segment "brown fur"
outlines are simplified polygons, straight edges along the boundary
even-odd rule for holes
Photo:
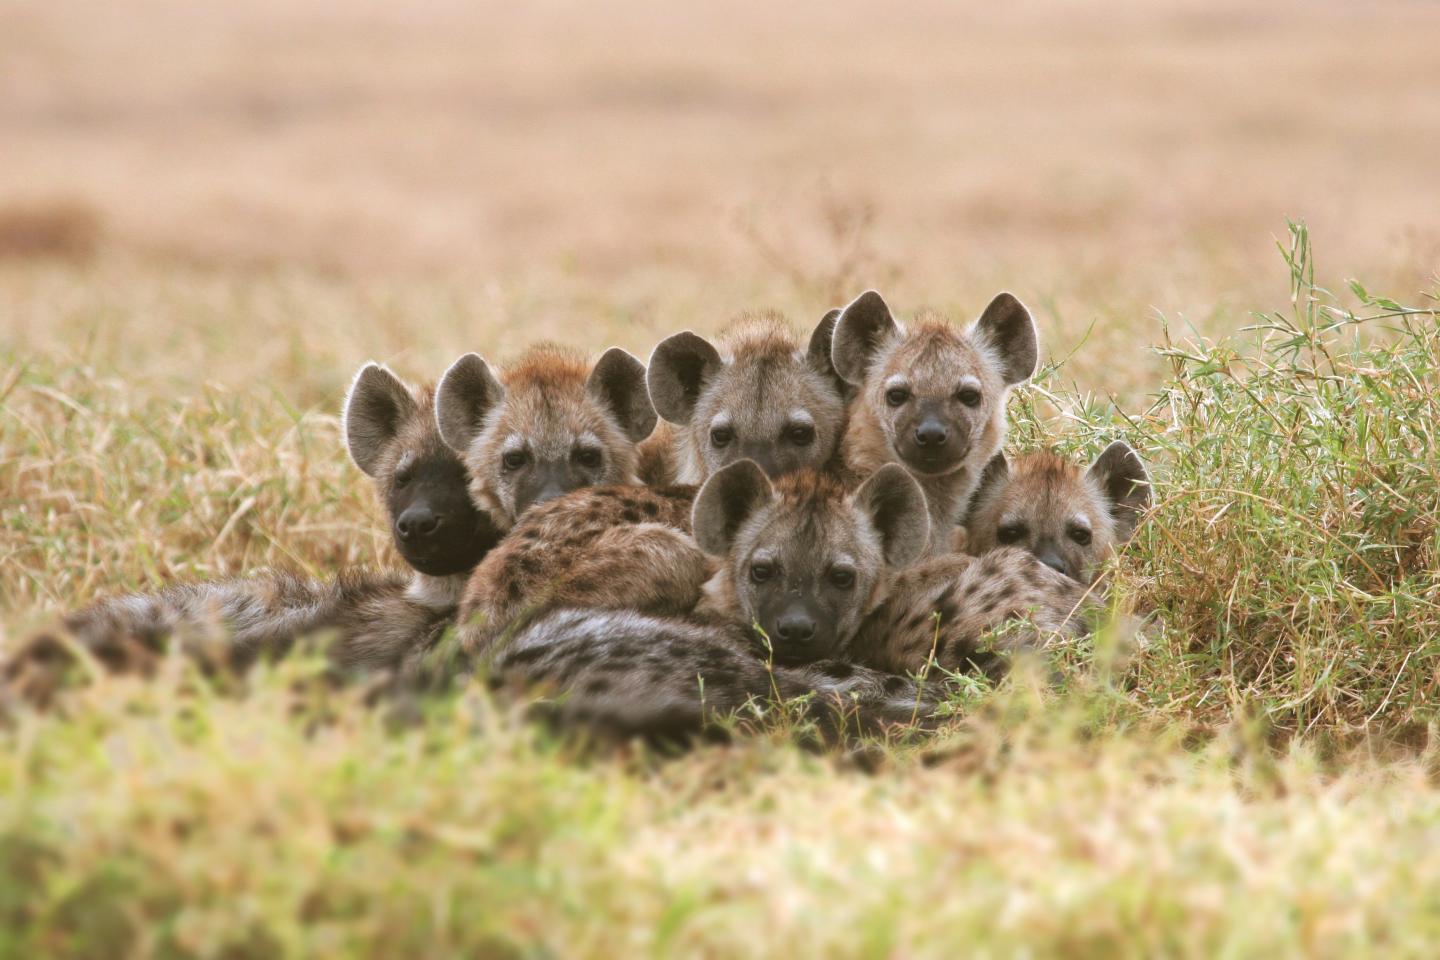
[[[1054,630],[1074,630],[1084,590],[1080,584],[1045,566],[1027,552],[1006,548],[980,559],[958,556],[935,558],[910,566],[907,558],[922,549],[928,537],[923,497],[906,498],[895,474],[877,474],[849,496],[833,479],[804,473],[759,490],[731,492],[731,502],[738,505],[723,545],[704,535],[710,486],[698,498],[694,521],[697,539],[708,549],[724,547],[724,557],[707,588],[701,610],[710,617],[759,625],[779,663],[802,663],[835,657],[892,673],[921,670],[932,656],[944,669],[994,668],[998,659],[979,644],[984,634],[1012,619],[1025,618],[1029,627],[1005,646],[1007,650]],[[785,620],[801,611],[815,624],[814,636],[792,641],[784,635]],[[767,570],[759,583],[754,574],[757,563]],[[897,477],[914,488],[914,481],[901,472]],[[835,579],[836,570],[847,571],[843,582]]]
[[[1011,386],[1029,377],[1035,366],[1034,326],[1027,311],[1012,296],[1001,294],[974,325],[962,331],[937,314],[921,314],[907,330],[895,322],[883,300],[871,290],[845,308],[836,324],[834,353],[837,369],[858,391],[842,446],[843,461],[852,479],[863,479],[885,463],[900,463],[919,481],[928,502],[933,535],[932,554],[944,550],[987,461],[1000,449],[1005,433],[1005,403]]]
[[[1049,566],[1083,583],[1092,583],[1113,551],[1129,539],[1150,498],[1147,473],[1133,450],[1123,443],[1115,443],[1089,469],[1045,449],[1009,459],[998,454],[987,467],[966,519],[966,552],[979,556],[1004,545],[1028,550]]]
[[[471,496],[477,506],[494,516],[502,529],[510,529],[527,507],[580,487],[636,482],[636,442],[651,432],[656,418],[644,393],[644,367],[623,351],[611,350],[593,366],[567,348],[544,344],[533,347],[495,376],[474,354],[460,359],[442,379],[437,407],[443,437],[461,454],[469,474]],[[518,465],[507,463],[507,456],[519,459]]]
[[[616,486],[582,490],[530,509],[507,537],[474,572],[466,587],[459,613],[461,647],[471,655],[485,655],[495,641],[547,610],[565,606],[612,610],[627,609],[656,614],[685,613],[695,606],[709,567],[703,555],[688,536],[694,487]]]
[[[780,314],[764,312],[745,315],[722,333],[715,347],[688,331],[666,339],[653,351],[646,375],[653,404],[667,422],[641,445],[639,475],[647,484],[701,483],[714,471],[743,457],[757,461],[772,477],[806,467],[823,467],[835,460],[845,421],[843,385],[835,373],[829,354],[834,314],[827,315],[805,341]]]

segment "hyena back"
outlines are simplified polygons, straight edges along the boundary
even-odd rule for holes
[[[543,712],[562,725],[612,736],[683,742],[732,716],[743,720],[766,715],[777,701],[803,700],[805,716],[816,721],[827,740],[884,732],[909,724],[929,725],[938,707],[914,681],[836,660],[793,666],[771,663],[748,629],[622,610],[558,609],[526,626],[505,646],[490,668],[491,685],[554,691]]]
[[[846,408],[843,384],[831,361],[831,339],[838,311],[831,311],[803,341],[784,318],[771,312],[747,315],[725,330],[715,345],[690,331],[674,334],[655,347],[646,370],[648,391],[657,413],[666,423],[641,449],[644,482],[699,484],[716,470],[739,459],[753,459],[772,477],[807,467],[823,468],[835,457],[844,428]]]
[[[1010,388],[1029,379],[1037,364],[1038,346],[1034,321],[1024,306],[1008,292],[997,295],[974,324],[962,332],[937,314],[922,314],[909,329],[897,324],[881,295],[869,290],[844,308],[836,321],[832,351],[837,372],[858,390],[842,446],[845,464],[853,477],[864,478],[886,463],[899,463],[919,481],[928,502],[933,535],[930,553],[945,549],[987,462],[1000,450],[1006,430],[1005,405]]]
[[[1124,441],[1115,441],[1087,468],[1049,451],[1034,451],[1009,460],[998,452],[985,469],[966,516],[966,551],[979,556],[1004,545],[1026,549],[1049,567],[1071,578],[1089,584],[1098,576],[1105,560],[1131,537],[1150,500],[1149,476],[1138,454]]]

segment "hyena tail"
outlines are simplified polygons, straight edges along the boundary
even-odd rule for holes
[[[806,717],[814,720],[824,738],[833,742],[928,721],[937,708],[908,678],[890,676],[849,664],[827,662],[798,667],[773,666],[755,655],[742,631],[627,611],[572,609],[557,610],[529,624],[507,644],[491,664],[491,686],[545,691],[534,712],[564,728],[577,728],[609,738],[638,738],[665,743],[687,742],[697,737],[724,738],[733,725],[752,725],[797,702]]]

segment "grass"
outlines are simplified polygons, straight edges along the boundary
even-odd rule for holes
[[[1066,384],[1068,366],[1053,367],[1012,409],[1017,445],[1051,444],[1085,456],[1122,431],[1153,461],[1158,504],[1114,573],[1116,606],[1147,617],[1145,648],[1116,660],[1106,643],[1058,652],[1068,679],[1056,690],[1024,673],[997,688],[970,690],[948,730],[933,740],[820,755],[796,748],[797,730],[783,713],[743,742],[668,758],[636,749],[600,753],[546,736],[476,690],[436,703],[420,724],[397,730],[351,693],[328,690],[305,659],[263,669],[239,692],[214,689],[177,662],[154,683],[102,678],[47,715],[20,713],[0,733],[0,956],[801,955],[851,956],[1046,955],[1428,955],[1440,928],[1440,757],[1434,737],[1437,664],[1437,461],[1432,437],[1440,388],[1440,335],[1432,296],[1409,308],[1353,285],[1337,294],[1316,285],[1307,232],[1295,226],[1283,244],[1291,295],[1231,337],[1169,334],[1157,350],[1172,373],[1147,404],[1126,413]],[[172,391],[58,354],[8,353],[0,380],[1,626],[11,641],[64,605],[173,577],[220,576],[283,562],[322,572],[385,552],[363,479],[342,457],[331,399],[301,408],[279,391]],[[201,324],[200,335],[222,336],[271,282],[263,280]],[[298,393],[338,391],[344,371],[303,365]],[[50,268],[80,283],[95,266]]]

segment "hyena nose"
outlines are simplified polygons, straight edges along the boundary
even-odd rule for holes
[[[814,619],[802,612],[791,612],[783,615],[776,624],[776,633],[781,641],[787,643],[800,643],[810,640],[815,634],[816,626]]]
[[[1071,576],[1068,566],[1063,558],[1055,550],[1042,550],[1037,556],[1040,561],[1047,566],[1068,577]]]
[[[403,511],[396,521],[396,528],[402,541],[408,541],[413,538],[431,536],[440,528],[443,518],[428,507],[422,506],[414,506]]]
[[[919,447],[934,446],[942,446],[948,439],[948,431],[943,423],[936,420],[926,420],[916,427],[914,435],[916,443]]]

